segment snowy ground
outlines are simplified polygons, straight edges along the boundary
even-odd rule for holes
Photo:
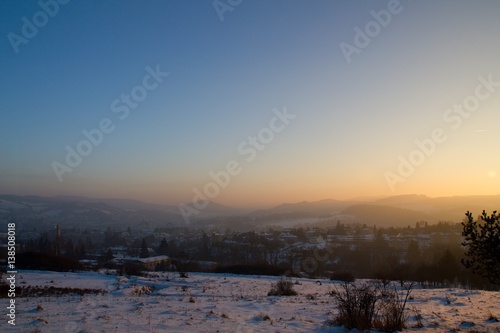
[[[105,332],[231,332],[239,333],[262,332],[347,332],[343,328],[329,326],[328,321],[332,319],[336,311],[330,291],[337,285],[327,280],[293,279],[298,296],[284,297],[267,297],[271,284],[279,279],[274,277],[245,276],[193,273],[187,278],[180,278],[177,273],[161,273],[153,277],[133,277],[129,279],[95,272],[75,273],[62,273],[31,271],[20,271],[17,276],[17,286],[63,287],[101,289],[107,294],[99,294],[27,297],[16,298],[16,326],[7,325],[6,314],[7,298],[0,298],[1,307],[5,313],[0,324],[0,332],[17,332],[36,333],[45,332],[78,333]],[[415,289],[408,305],[409,327],[406,332],[500,332],[500,323],[491,317],[500,318],[500,292],[474,291],[455,289]],[[417,328],[416,311],[421,315],[422,328]],[[155,286],[151,294],[136,295],[151,288],[143,286]]]

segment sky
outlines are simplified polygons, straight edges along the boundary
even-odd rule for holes
[[[500,1],[349,1],[297,0],[135,1],[59,0],[21,1],[0,1],[0,194],[71,195],[110,198],[127,198],[163,204],[178,204],[204,198],[231,206],[263,206],[290,202],[384,196],[414,193],[436,196],[498,194],[500,186],[500,130],[500,42]]]

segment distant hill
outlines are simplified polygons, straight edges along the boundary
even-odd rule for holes
[[[426,213],[409,209],[389,206],[370,204],[364,204],[358,205],[351,206],[342,211],[343,214],[352,216],[353,221],[371,226],[374,225],[388,227],[386,226],[404,227],[409,225],[413,227],[417,221],[426,221],[433,222],[434,218]]]
[[[433,199],[429,197],[424,195],[412,194],[407,194],[409,195],[404,195],[392,196],[380,199],[374,201],[374,203],[383,205],[398,206],[422,206],[429,205]]]
[[[220,204],[212,201],[209,201],[209,205],[200,212],[205,215],[209,214],[213,216],[222,215],[222,216],[235,215],[243,215],[248,214],[249,211],[246,209],[237,208]]]
[[[427,213],[433,220],[438,221],[442,220],[447,221],[451,220],[456,221],[461,221],[464,217],[466,211],[471,211],[474,215],[478,215],[484,210],[490,213],[495,210],[500,211],[500,195],[486,195],[464,196],[443,197],[431,198],[424,195],[402,195],[400,196],[395,196],[375,201],[376,204],[391,206],[410,209]]]
[[[159,224],[178,224],[182,222],[182,218],[178,212],[174,212],[171,207],[158,205],[152,205],[131,200],[115,200],[97,199],[82,197],[51,197],[29,196],[0,195],[0,218],[5,219],[14,218],[21,221],[40,221],[40,223],[60,223],[70,225],[94,225],[98,226],[120,224],[129,225],[144,222]]]
[[[302,201],[304,202],[282,204],[267,210],[261,210],[253,212],[253,216],[273,216],[278,218],[280,214],[288,218],[323,217],[331,215],[336,219],[348,218],[351,222],[365,223],[369,225],[400,226],[414,225],[419,221],[426,221],[431,224],[443,221],[461,222],[465,215],[465,211],[472,211],[474,215],[479,215],[483,209],[490,213],[494,210],[500,210],[500,195],[462,196],[432,198],[424,195],[411,194],[395,196],[369,201],[356,201],[324,200],[313,202]]]
[[[475,216],[479,215],[483,209],[490,213],[494,210],[500,210],[500,195],[463,196],[430,198],[424,195],[399,195],[370,201],[340,200],[329,199],[311,202],[285,203],[268,209],[249,212],[241,209],[210,202],[196,215],[192,215],[192,222],[204,224],[204,220],[213,225],[221,224],[246,223],[249,227],[270,224],[274,221],[306,220],[310,218],[319,218],[361,223],[369,225],[394,226],[414,226],[417,221],[426,221],[431,224],[441,221],[462,222],[466,211],[472,211]],[[60,223],[89,224],[97,226],[118,224],[127,225],[134,224],[174,226],[185,226],[185,221],[177,205],[169,205],[151,204],[136,200],[112,199],[101,199],[73,196],[44,197],[34,196],[0,195],[0,219],[19,218],[32,221],[47,221]]]
[[[149,225],[180,226],[185,225],[185,221],[177,205],[169,205],[151,204],[136,200],[120,199],[109,199],[91,198],[79,196],[60,196],[52,197],[32,196],[0,195],[0,220],[13,218],[34,221],[32,220],[46,221],[68,224],[106,225],[123,224],[127,225],[140,224]],[[206,208],[199,210],[199,214],[193,216],[192,221],[219,216],[246,215],[248,211],[222,205],[212,202],[207,202]]]
[[[357,201],[346,201],[327,199],[325,200],[311,202],[305,201],[297,203],[285,203],[266,210],[260,210],[252,212],[251,215],[257,216],[261,215],[286,214],[294,213],[310,217],[318,217],[338,214],[344,209],[352,205],[361,203]]]

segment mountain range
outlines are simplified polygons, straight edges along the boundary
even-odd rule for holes
[[[433,224],[442,221],[461,222],[466,212],[470,211],[477,216],[485,209],[489,214],[494,210],[500,210],[500,195],[453,196],[432,198],[424,195],[412,195],[395,196],[372,200],[325,200],[310,202],[286,203],[267,209],[248,211],[211,202],[197,215],[193,215],[194,222],[209,219],[216,225],[219,217],[226,222],[234,216],[250,221],[270,221],[297,220],[314,218],[338,220],[383,226],[414,226],[417,221],[426,221]],[[75,196],[63,196],[51,197],[6,195],[0,195],[0,219],[5,220],[10,218],[23,219],[38,219],[44,221],[56,221],[60,223],[84,222],[98,224],[102,223],[109,224],[120,223],[124,224],[147,223],[154,225],[183,225],[185,221],[177,205],[164,205],[147,203],[136,200],[112,199],[99,199]]]

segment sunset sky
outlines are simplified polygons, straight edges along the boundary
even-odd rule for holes
[[[298,1],[211,1],[68,1],[11,1],[0,1],[0,157],[0,194],[75,195],[109,198],[127,198],[166,204],[190,202],[197,190],[220,188],[210,199],[221,204],[240,206],[272,205],[277,203],[418,193],[433,196],[500,194],[500,180],[500,1]],[[217,185],[210,175],[226,169],[229,162],[233,172],[227,186]],[[78,155],[78,148],[87,156],[73,157],[74,168],[67,163],[68,148]],[[94,145],[82,132],[93,133]]]

